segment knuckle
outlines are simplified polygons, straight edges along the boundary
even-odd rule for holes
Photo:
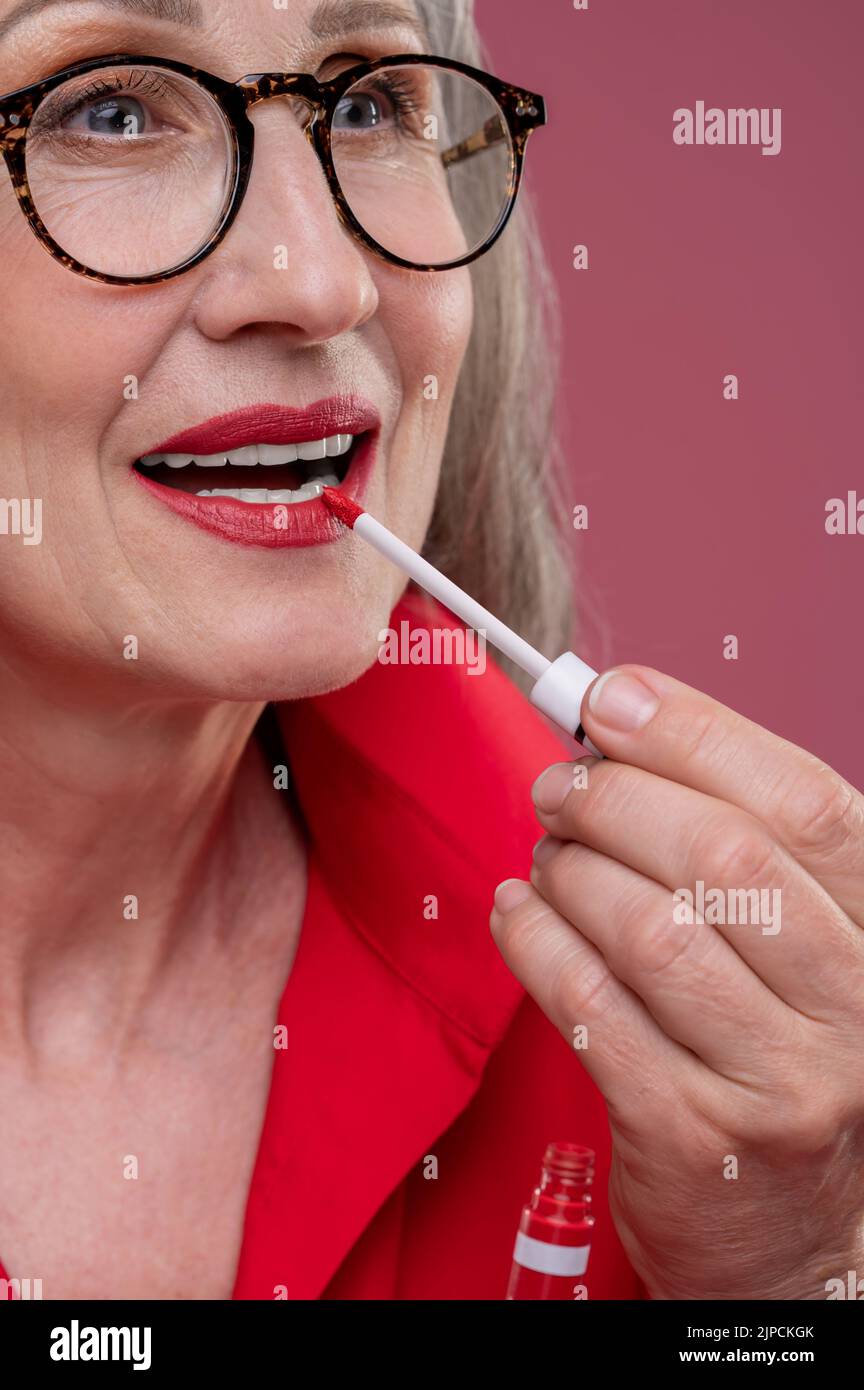
[[[651,904],[650,895],[641,890],[629,895],[615,910],[618,921],[617,939],[622,971],[627,977],[656,976],[670,971],[693,949],[695,926],[685,926],[675,922],[671,910],[666,914]]]
[[[742,816],[731,821],[725,816],[720,823],[715,819],[709,820],[698,834],[695,849],[695,861],[699,867],[699,876],[710,882],[712,886],[762,884],[771,876],[776,859],[776,849],[769,835],[754,819],[750,820]]]
[[[710,707],[706,709],[701,703],[697,707],[687,701],[677,708],[671,708],[668,716],[670,731],[675,737],[682,758],[697,765],[713,764],[718,761],[718,753],[728,757],[729,741],[728,727],[724,722],[722,715]]]
[[[861,837],[864,830],[864,802],[855,789],[827,767],[820,766],[815,776],[809,771],[792,789],[787,804],[794,808],[794,824],[789,828],[792,853],[801,853],[830,850],[841,851],[852,841]]]
[[[582,1022],[589,1024],[598,1022],[613,1012],[616,1006],[616,990],[614,980],[608,967],[601,956],[591,954],[589,958],[571,962],[568,968],[563,969],[557,978],[553,993],[553,1006],[556,1017],[566,1020],[569,1025]]]

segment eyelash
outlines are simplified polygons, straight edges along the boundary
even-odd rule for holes
[[[400,115],[415,114],[418,109],[417,103],[409,93],[412,91],[411,85],[404,75],[384,69],[378,75],[378,79],[392,102],[396,111]]]
[[[94,79],[90,85],[72,98],[53,115],[58,125],[74,115],[89,103],[104,97],[120,92],[141,90],[141,95],[161,95],[166,89],[166,80],[155,73],[140,70],[131,74],[128,80],[123,80],[119,77],[110,81],[100,78]]]
[[[131,74],[128,80],[118,78],[109,82],[102,78],[96,79],[55,113],[55,120],[59,124],[73,116],[89,103],[116,93],[140,91],[141,95],[157,96],[164,94],[167,86],[166,80],[155,73],[139,71]],[[382,70],[377,79],[392,104],[397,118],[416,114],[418,105],[412,94],[412,86],[404,75]]]

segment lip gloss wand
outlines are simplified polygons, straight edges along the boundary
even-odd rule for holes
[[[552,661],[544,656],[342,492],[326,486],[321,498],[335,517],[408,575],[419,585],[469,626],[481,632],[490,643],[535,680],[529,699],[543,713],[597,757],[603,756],[587,737],[581,725],[581,704],[586,691],[598,673],[572,652],[567,652]]]

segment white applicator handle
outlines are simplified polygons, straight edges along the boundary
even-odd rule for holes
[[[603,754],[596,748],[585,733],[581,723],[581,705],[586,691],[598,673],[572,652],[566,652],[549,665],[546,671],[535,684],[530,694],[531,702],[552,720],[586,747],[594,756],[602,758]]]
[[[469,626],[483,633],[489,642],[536,681],[529,697],[534,705],[598,757],[603,757],[582,730],[580,708],[585,692],[598,673],[573,653],[567,652],[552,663],[544,656],[368,513],[363,511],[353,523],[354,532],[398,567]]]
[[[383,555],[394,563],[471,627],[484,632],[488,641],[536,680],[551,666],[549,660],[536,650],[405,543],[365,511],[355,522],[354,530]]]

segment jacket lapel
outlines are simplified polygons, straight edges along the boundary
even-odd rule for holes
[[[492,891],[502,877],[526,873],[537,830],[528,793],[538,771],[562,754],[561,744],[496,667],[471,677],[462,666],[377,666],[343,692],[279,708],[280,723],[310,840],[309,890],[300,944],[279,1010],[288,1045],[275,1053],[272,1085],[247,1210],[235,1298],[319,1298],[353,1244],[407,1173],[435,1150],[435,1142],[476,1093],[490,1052],[501,1039],[522,998],[521,988],[504,966],[487,930]],[[392,622],[457,626],[442,610],[412,596],[397,609]]]

